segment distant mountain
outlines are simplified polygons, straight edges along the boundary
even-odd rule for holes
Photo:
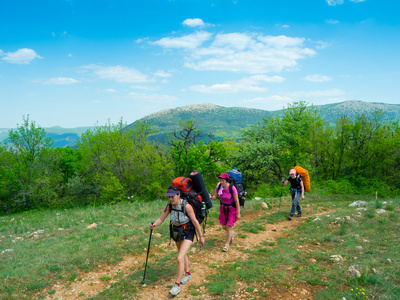
[[[151,136],[151,139],[160,142],[165,143],[167,139],[167,134],[171,134],[174,130],[179,131],[178,122],[183,121],[194,120],[203,138],[207,140],[208,134],[212,133],[214,140],[222,140],[225,138],[240,139],[240,129],[263,122],[263,117],[280,115],[283,110],[271,111],[257,109],[237,107],[224,107],[207,103],[190,105],[168,109],[157,112],[144,117],[126,126],[131,127],[137,122],[145,122],[149,124],[154,124],[155,129],[159,132]],[[389,121],[400,119],[400,104],[373,103],[360,101],[351,100],[338,103],[318,106],[313,106],[319,109],[321,117],[328,122],[332,124],[341,116],[347,116],[354,120],[358,115],[363,114],[369,115],[376,110],[382,110],[384,116],[384,120]],[[55,141],[54,147],[75,147],[80,136],[84,132],[93,127],[64,128],[56,126],[56,127],[45,128],[47,135]],[[0,129],[0,143],[8,138],[8,131],[11,129]]]
[[[149,115],[127,126],[132,126],[137,122],[141,121],[150,124],[154,124],[154,128],[159,131],[157,134],[152,135],[152,139],[161,142],[166,142],[166,134],[172,133],[175,130],[179,130],[178,123],[182,121],[194,120],[202,136],[206,137],[210,132],[217,141],[227,137],[235,139],[240,138],[240,130],[258,122],[262,122],[264,116],[273,116],[281,111],[272,112],[259,109],[236,107],[229,108],[207,103],[202,104],[196,104],[164,110]]]
[[[76,147],[78,140],[82,133],[93,127],[86,127],[68,128],[64,128],[57,126],[52,127],[43,128],[46,132],[46,137],[50,137],[53,139],[54,143],[53,147]],[[12,129],[2,128],[0,131],[0,142],[3,142],[7,140],[9,135],[8,132]]]
[[[334,123],[338,117],[342,116],[346,116],[353,120],[359,115],[363,114],[370,115],[373,111],[380,110],[383,112],[383,119],[386,121],[391,121],[395,120],[400,119],[400,104],[389,104],[373,102],[367,102],[351,100],[343,102],[332,104],[317,106],[316,107],[320,109],[321,115],[322,118],[330,123]]]
[[[151,114],[132,123],[128,127],[132,126],[137,122],[144,122],[150,124],[154,124],[154,128],[160,132],[151,136],[152,139],[161,142],[166,142],[166,134],[170,134],[175,130],[179,130],[178,123],[180,121],[194,120],[197,124],[197,126],[204,139],[211,132],[216,140],[222,140],[225,138],[231,138],[236,139],[240,138],[240,129],[263,122],[263,117],[270,116],[280,115],[283,110],[269,111],[258,109],[235,107],[223,107],[207,103],[203,103],[168,109]],[[359,115],[364,113],[368,115],[376,110],[381,110],[384,114],[384,120],[388,121],[400,119],[400,105],[387,104],[381,103],[373,103],[352,100],[339,103],[325,105],[315,106],[320,112],[322,118],[332,124],[341,116],[348,116],[353,120]]]

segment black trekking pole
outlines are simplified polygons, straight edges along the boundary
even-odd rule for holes
[[[143,279],[141,283],[143,284],[145,283],[145,279],[147,266],[148,257],[149,253],[151,240],[152,234],[153,229],[150,229],[150,234],[148,246],[146,260],[144,274]],[[150,224],[154,224],[154,222],[153,222]]]
[[[283,186],[284,182],[282,181],[281,193],[279,205],[278,210],[278,215],[280,211],[280,207],[282,198],[283,190]]]

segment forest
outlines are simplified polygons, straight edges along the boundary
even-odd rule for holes
[[[400,162],[400,131],[399,120],[392,122],[383,121],[383,115],[380,111],[359,115],[354,121],[345,116],[339,117],[333,125],[324,121],[316,109],[303,101],[291,103],[279,116],[265,116],[262,122],[242,130],[239,139],[214,140],[211,131],[206,138],[201,136],[195,121],[180,121],[178,130],[168,135],[168,142],[161,144],[148,138],[157,132],[147,123],[135,123],[134,127],[129,127],[121,121],[117,124],[107,124],[90,129],[81,135],[77,148],[52,148],[52,140],[46,137],[46,131],[24,115],[22,124],[10,132],[6,143],[0,144],[0,215],[33,210],[64,208],[108,204],[129,201],[150,201],[162,198],[172,179],[179,176],[188,176],[191,171],[197,170],[202,173],[209,191],[215,188],[219,174],[235,167],[242,171],[249,196],[278,196],[282,194],[282,178],[288,176],[289,169],[297,165],[307,169],[311,179],[311,193],[330,194],[349,194],[390,196],[400,194],[400,177],[397,173]]]

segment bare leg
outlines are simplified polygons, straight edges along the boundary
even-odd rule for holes
[[[180,283],[185,271],[188,272],[189,270],[189,264],[188,260],[187,253],[192,243],[192,241],[188,240],[184,240],[176,244],[178,248],[177,267],[177,273],[175,282]]]
[[[233,231],[233,227],[231,226],[226,225],[224,226],[223,226],[226,231],[226,237],[225,246],[228,247],[229,247],[231,239],[232,239]]]

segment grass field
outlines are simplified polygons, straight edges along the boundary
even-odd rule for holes
[[[256,291],[256,298],[268,298],[268,288],[277,287],[285,289],[298,285],[317,290],[315,299],[400,299],[400,230],[400,198],[379,199],[356,196],[320,196],[312,193],[306,197],[309,214],[318,210],[326,211],[325,215],[317,219],[310,217],[275,243],[267,242],[244,251],[250,254],[246,259],[238,258],[232,263],[214,267],[220,270],[208,276],[209,283],[200,290],[216,298],[229,299],[234,295],[238,282],[245,283],[250,293]],[[96,271],[100,265],[116,265],[127,255],[141,255],[148,244],[148,225],[158,217],[166,201],[152,201],[52,211],[37,211],[0,217],[0,299],[42,299],[56,291],[52,288],[57,282],[73,282],[79,279],[81,273]],[[134,299],[141,290],[138,272],[134,272],[125,277],[116,278],[110,287],[92,299]],[[264,200],[271,206],[270,213],[240,224],[242,235],[237,238],[246,239],[246,232],[258,233],[268,224],[277,224],[285,219],[289,203],[283,204],[280,212],[276,211],[280,198]],[[175,256],[167,253],[156,262],[165,271],[155,273],[151,266],[148,271],[149,284],[161,278],[174,276],[175,270]],[[157,229],[162,237],[154,239],[154,243],[160,243],[168,237],[168,221]],[[246,211],[259,210],[260,201],[247,200]],[[217,223],[217,209],[212,208],[209,224]],[[356,199],[368,202],[363,206],[349,207]],[[199,287],[192,287],[192,297],[200,296]],[[93,223],[98,224],[94,229],[86,228]],[[205,247],[215,247],[212,240]],[[331,255],[338,255],[336,262]],[[358,272],[349,273],[350,268]],[[82,300],[87,297],[82,293]]]

